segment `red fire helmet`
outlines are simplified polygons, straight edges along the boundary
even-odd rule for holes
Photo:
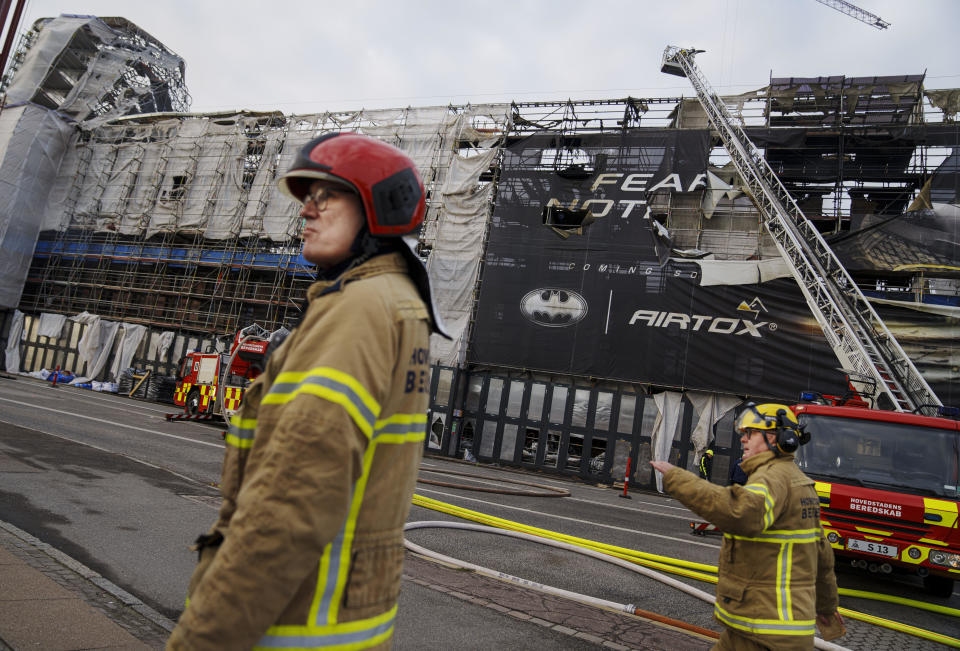
[[[290,169],[278,181],[280,190],[295,199],[302,202],[312,183],[320,179],[342,184],[356,191],[362,201],[370,234],[375,236],[398,237],[416,230],[423,221],[425,212],[425,193],[423,184],[413,161],[398,148],[374,138],[354,133],[328,133],[313,139],[301,148]]]

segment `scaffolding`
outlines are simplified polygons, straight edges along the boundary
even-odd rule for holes
[[[475,225],[484,223],[491,204],[489,185],[479,179],[487,173],[502,141],[509,118],[506,105],[437,107],[286,116],[276,113],[241,113],[198,115],[151,114],[116,119],[78,132],[69,146],[48,199],[41,232],[19,308],[28,312],[89,313],[115,320],[189,332],[227,334],[253,322],[273,330],[298,320],[308,286],[315,278],[314,268],[301,257],[299,206],[276,189],[276,182],[303,144],[322,133],[351,130],[384,139],[406,151],[416,163],[425,183],[428,208],[421,249],[440,274],[451,272],[472,291],[480,251],[464,243],[463,237],[475,239]],[[469,313],[471,292],[457,287],[438,291],[440,303],[449,312]]]
[[[456,106],[290,116],[274,113],[130,116],[80,131],[67,152],[48,202],[41,235],[21,303],[21,310],[73,313],[87,311],[107,317],[192,331],[227,333],[253,320],[274,328],[296,319],[313,270],[299,256],[299,221],[295,204],[275,189],[275,181],[302,143],[323,132],[349,130],[382,137],[407,150],[415,159],[427,185],[428,215],[422,238],[424,253],[440,252],[458,237],[449,230],[438,238],[444,203],[451,207],[448,174],[468,176],[462,188],[484,216],[492,194],[476,195],[495,177],[498,147],[539,132],[556,134],[559,155],[575,156],[576,135],[629,129],[701,127],[686,98],[627,98],[602,101],[532,102],[482,107]],[[856,195],[871,178],[896,189],[896,207],[912,201],[943,159],[927,155],[924,145],[909,147],[885,134],[911,124],[917,129],[927,125],[919,111],[920,87],[915,86],[897,111],[870,113],[874,144],[861,140],[858,150],[845,142],[864,135],[838,137],[835,125],[804,125],[801,146],[771,144],[783,133],[797,131],[784,115],[789,109],[762,92],[728,101],[769,126],[750,126],[751,137],[768,142],[767,155],[793,193],[810,206],[809,186],[819,174],[809,161],[830,161],[826,183],[847,193],[832,216],[846,225],[869,208]],[[722,260],[774,256],[749,197],[738,192],[736,179],[722,169],[726,162],[715,141],[710,152],[712,174],[729,180],[712,212],[704,213],[704,200],[718,190],[706,184],[690,192],[662,192],[651,195],[651,210],[670,230],[675,248],[709,251]],[[846,174],[837,174],[847,157]],[[790,110],[802,115],[796,101]],[[886,114],[887,124],[875,118]]]

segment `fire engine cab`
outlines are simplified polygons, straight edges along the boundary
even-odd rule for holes
[[[836,555],[850,561],[853,566],[879,573],[906,571],[922,577],[926,591],[937,596],[950,596],[955,578],[960,578],[960,538],[958,474],[960,467],[960,422],[954,420],[956,409],[942,408],[938,417],[868,408],[862,401],[830,400],[812,393],[802,396],[812,402],[793,406],[804,429],[811,435],[810,442],[797,450],[795,459],[802,471],[816,481],[823,530]]]
[[[269,332],[255,323],[237,332],[227,353],[208,353],[192,352],[185,355],[178,366],[177,383],[174,395],[174,403],[184,407],[185,413],[194,416],[203,414],[220,415],[227,419],[238,409],[246,388],[263,370],[267,348],[269,344]]]

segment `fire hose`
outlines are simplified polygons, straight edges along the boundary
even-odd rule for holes
[[[513,535],[504,531],[522,534],[521,538],[545,544],[560,543],[569,547],[562,547],[622,566],[672,586],[677,582],[683,591],[711,603],[715,600],[713,596],[646,568],[650,568],[710,583],[717,583],[717,567],[614,546],[530,526],[463,508],[419,495],[414,495],[413,504],[486,525],[500,535]],[[847,618],[858,620],[950,646],[960,648],[960,639],[845,608],[839,608],[840,613]],[[840,595],[868,598],[910,606],[960,618],[960,610],[895,596],[840,589]],[[442,556],[406,541],[407,548],[430,557]],[[817,638],[817,648],[830,649],[843,648]],[[472,564],[444,557],[444,561],[473,570]],[[628,605],[605,602],[602,607],[626,610]],[[465,523],[433,522],[426,526],[451,526]],[[499,578],[505,578],[509,575],[481,568]],[[417,522],[407,524],[408,529],[418,528]],[[587,597],[586,603],[600,604]],[[518,579],[525,586],[530,581]]]

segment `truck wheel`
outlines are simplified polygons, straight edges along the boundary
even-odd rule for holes
[[[925,591],[932,596],[944,598],[948,598],[953,594],[954,580],[949,578],[933,575],[929,575],[923,578],[923,583]]]
[[[192,415],[198,415],[200,412],[200,406],[201,396],[199,390],[195,389],[188,394],[185,404],[185,413]]]

